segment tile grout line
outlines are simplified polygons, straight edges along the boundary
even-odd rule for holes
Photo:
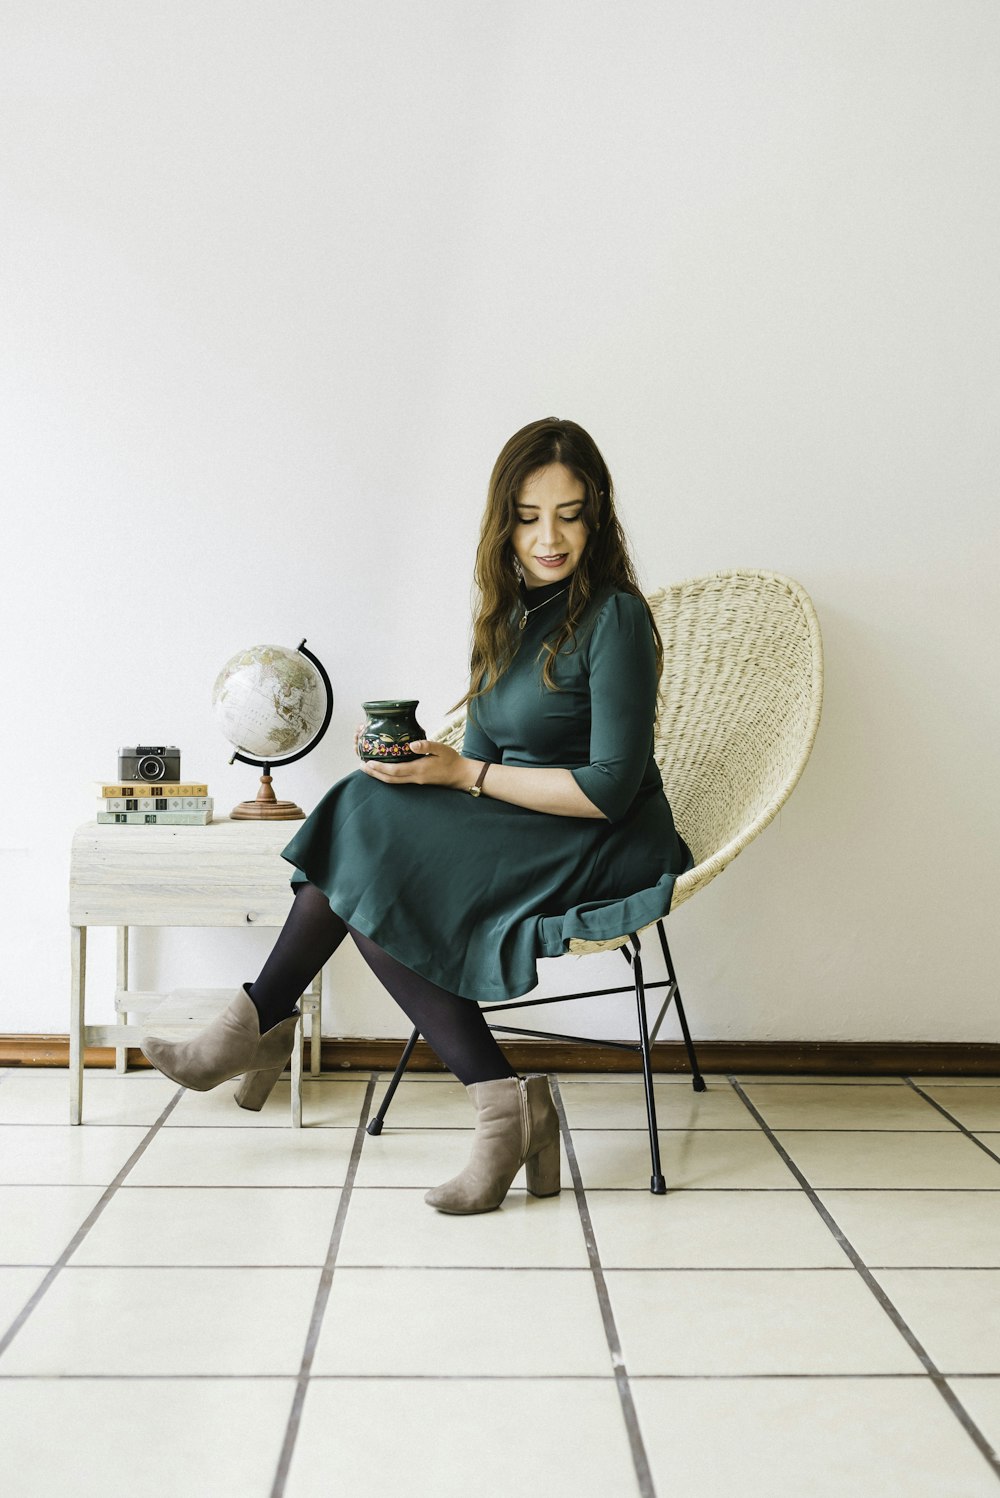
[[[991,1158],[1000,1164],[1000,1156],[986,1145],[978,1135],[974,1133],[954,1115],[950,1113],[947,1109],[908,1077],[903,1077],[905,1084],[934,1107],[972,1142]],[[991,1132],[982,1129],[980,1133]]]
[[[702,1265],[672,1264],[664,1267],[644,1265],[613,1265],[611,1269],[625,1271],[632,1275],[667,1274],[705,1274],[718,1275],[751,1273],[765,1275],[823,1274],[845,1275],[854,1271],[850,1263],[839,1266],[804,1264],[776,1265]],[[387,1275],[417,1271],[432,1274],[469,1270],[515,1274],[530,1270],[533,1274],[578,1275],[581,1270],[570,1265],[452,1264],[377,1264],[344,1262],[340,1267]],[[69,1266],[75,1270],[112,1270],[131,1271],[187,1269],[202,1270],[222,1269],[234,1273],[275,1269],[288,1270],[323,1268],[314,1261],[243,1263],[213,1261],[180,1263],[176,1262],[113,1261]],[[896,1270],[1000,1273],[1000,1267],[994,1263],[961,1265],[915,1264],[892,1264],[867,1266],[875,1270]],[[28,1269],[51,1268],[50,1264],[26,1261],[0,1263],[0,1268]],[[957,1373],[949,1376],[971,1376]]]
[[[0,1339],[0,1358],[60,1272],[65,1268],[71,1255],[83,1240],[172,1112],[177,1106],[185,1090],[182,1086],[175,1093],[126,1161],[106,1187],[96,1203],[14,1320]]]
[[[366,1134],[366,1126],[379,1073],[373,1070],[369,1075],[355,1132],[355,1137],[324,1264],[321,1272],[283,1442],[269,1498],[283,1498],[286,1483],[300,1427],[303,1408],[318,1340],[330,1293],[335,1266],[354,1182]]]
[[[293,1384],[299,1376],[270,1373],[188,1373],[102,1373],[94,1372],[59,1374],[45,1373],[0,1374],[0,1384],[19,1382],[142,1382],[235,1382],[274,1381]],[[470,1382],[487,1384],[527,1382],[573,1382],[606,1384],[609,1378],[602,1374],[460,1374],[369,1373],[309,1374],[309,1383],[367,1381],[434,1382]],[[643,1383],[666,1382],[766,1382],[770,1380],[797,1382],[927,1381],[925,1372],[899,1373],[774,1373],[730,1374],[714,1372],[706,1374],[678,1373],[631,1375],[630,1380],[638,1379]],[[1000,1374],[955,1371],[947,1376],[985,1382],[1000,1379]]]
[[[556,1073],[550,1073],[549,1077],[571,1172],[575,1197],[611,1360],[638,1486],[639,1498],[656,1498],[655,1488],[621,1349],[620,1339],[612,1308],[577,1158]]]
[[[314,1261],[243,1263],[212,1261],[191,1263],[132,1261],[82,1264],[73,1268],[93,1270],[160,1270],[183,1269],[208,1270],[221,1269],[234,1273],[246,1271],[312,1269],[324,1267]],[[579,1270],[571,1266],[553,1265],[467,1264],[373,1264],[363,1263],[343,1263],[342,1268],[361,1269],[374,1274],[409,1273],[417,1269],[422,1273],[451,1273],[470,1269],[495,1273],[522,1273],[529,1267],[533,1273],[578,1274]],[[831,1272],[838,1273],[847,1272],[848,1267],[831,1270],[827,1267],[818,1269],[805,1265],[774,1268],[773,1272]],[[49,1268],[48,1263],[20,1262],[0,1263],[0,1268]],[[679,1271],[698,1272],[702,1266],[675,1266]],[[635,1273],[664,1272],[640,1268],[630,1271]],[[970,1268],[993,1268],[997,1266],[966,1266]],[[941,1266],[908,1266],[918,1268],[936,1268]],[[761,1272],[772,1272],[770,1265]],[[269,1376],[291,1376],[274,1374]],[[338,1190],[332,1187],[324,1190]],[[730,1272],[725,1269],[716,1272]]]
[[[1000,1458],[891,1299],[872,1273],[804,1174],[791,1158],[761,1114],[749,1098],[734,1075],[727,1080],[758,1123],[775,1150],[799,1182],[808,1199],[858,1273],[868,1289],[924,1366],[931,1382],[987,1462],[995,1476],[1000,1478]]]

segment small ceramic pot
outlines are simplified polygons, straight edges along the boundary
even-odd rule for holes
[[[364,761],[373,760],[388,762],[410,762],[422,757],[409,751],[410,741],[424,739],[426,734],[414,715],[419,699],[392,701],[372,701],[361,704],[368,718],[358,738],[357,750],[359,758]]]

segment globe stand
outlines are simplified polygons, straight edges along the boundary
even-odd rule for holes
[[[291,820],[304,818],[305,814],[297,804],[291,801],[279,800],[275,797],[272,787],[272,778],[270,774],[263,774],[256,799],[252,801],[243,801],[230,811],[230,820]]]

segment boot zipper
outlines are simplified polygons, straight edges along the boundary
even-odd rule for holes
[[[519,1084],[522,1114],[522,1137],[521,1164],[525,1162],[530,1141],[530,1114],[527,1093],[527,1079],[519,1078]]]

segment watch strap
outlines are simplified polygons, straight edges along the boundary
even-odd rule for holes
[[[474,785],[468,788],[470,794],[476,797],[481,796],[481,788],[487,772],[490,767],[491,761],[485,761],[482,766],[477,779]]]

